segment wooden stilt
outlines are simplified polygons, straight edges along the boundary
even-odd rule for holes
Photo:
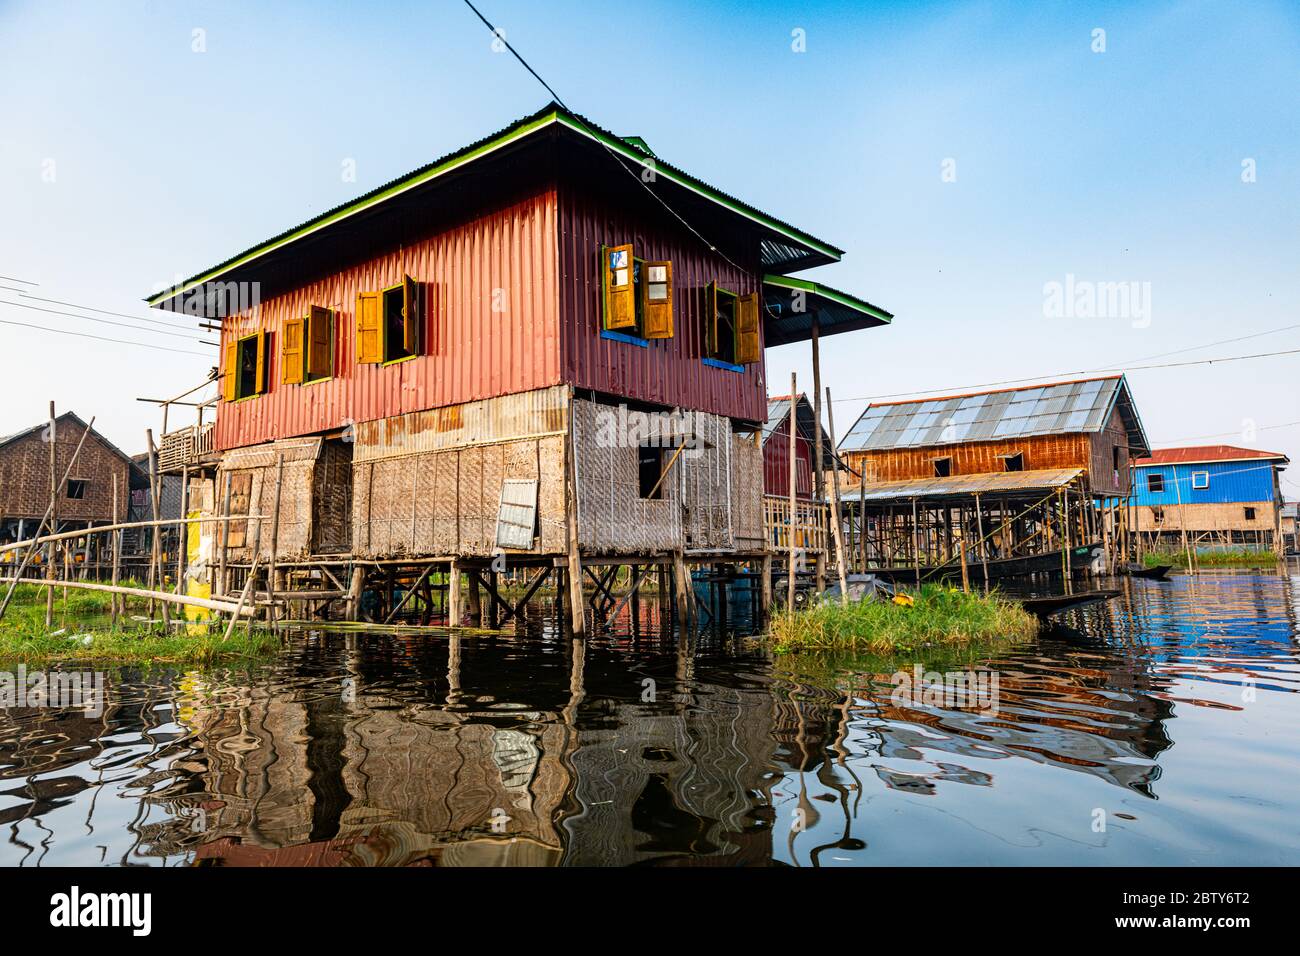
[[[788,497],[789,515],[787,565],[787,612],[793,613],[795,600],[796,582],[795,558],[796,554],[796,494],[797,472],[797,452],[795,418],[795,408],[797,384],[796,374],[792,372],[790,397],[791,409],[787,421],[789,434],[788,439],[789,464],[788,473],[789,482]]]
[[[462,626],[461,589],[461,569],[459,564],[454,558],[450,563],[448,575],[448,626],[458,627]]]
[[[836,552],[837,571],[840,588],[841,605],[847,605],[848,601],[846,569],[845,564],[846,560],[840,514],[839,481],[837,462],[832,459],[831,496],[832,512],[831,510],[832,529]],[[828,420],[828,438],[832,446],[836,446],[833,419],[833,409],[830,389],[826,388],[826,404]]]
[[[565,472],[566,508],[567,581],[569,590],[570,623],[574,636],[579,639],[585,635],[585,614],[582,578],[582,567],[579,549],[577,477],[576,473],[575,426],[571,413],[566,444],[566,467]]]

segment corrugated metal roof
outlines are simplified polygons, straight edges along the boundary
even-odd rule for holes
[[[1112,408],[1121,401],[1131,444],[1145,452],[1146,440],[1122,376],[1029,386],[980,393],[869,405],[839,445],[842,451],[885,450],[1057,434],[1094,433],[1104,428]]]
[[[1229,445],[1207,445],[1152,450],[1150,456],[1135,461],[1135,467],[1143,467],[1164,464],[1181,463],[1185,464],[1251,460],[1270,460],[1289,462],[1289,457],[1282,453],[1251,449]]]
[[[179,285],[146,298],[155,307],[246,262],[328,226],[355,213],[396,196],[437,177],[449,169],[488,154],[509,142],[557,125],[602,144],[621,157],[636,163],[644,163],[644,152],[621,137],[552,102],[539,111],[515,121],[499,131],[444,156],[266,240],[184,281]],[[706,183],[656,156],[653,163],[657,177],[685,188],[769,230],[774,235],[760,240],[760,261],[764,267],[776,271],[827,263],[841,258],[844,250],[837,248]]]
[[[824,336],[889,324],[894,315],[860,298],[822,284],[786,276],[765,275],[762,283],[766,308],[764,318],[764,345],[768,347],[809,340],[814,319],[818,322],[819,335]]]
[[[919,498],[963,497],[979,493],[993,493],[1000,494],[1046,492],[1066,486],[1082,474],[1082,469],[1046,469],[1039,470],[961,475],[938,478],[914,479],[880,482],[866,482],[864,490],[850,487],[841,491],[842,498],[857,500],[861,498],[868,502],[878,502]]]

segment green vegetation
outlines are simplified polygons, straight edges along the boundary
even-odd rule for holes
[[[1269,567],[1277,564],[1278,558],[1275,552],[1265,549],[1243,549],[1193,553],[1194,566],[1200,568],[1240,568]],[[1163,552],[1155,552],[1144,554],[1143,561],[1146,567],[1164,565],[1182,568],[1187,568],[1187,554],[1185,550]]]
[[[115,630],[110,623],[110,595],[106,593],[69,589],[65,600],[62,590],[55,586],[54,628],[45,627],[45,588],[33,585],[20,585],[0,625],[0,661],[19,663],[70,661],[198,663],[241,660],[272,655],[281,647],[280,638],[266,629],[237,627],[227,643],[220,628],[201,625],[164,631],[160,621],[145,619],[148,601],[128,599],[127,612]]]
[[[899,592],[902,602],[865,601],[842,606],[837,603],[823,603],[793,614],[777,612],[772,618],[771,637],[777,651],[813,650],[869,652],[879,654],[920,651],[938,646],[959,647],[978,644],[986,648],[1026,640],[1038,632],[1038,621],[1016,602],[999,594],[966,593],[938,585],[923,585],[919,591]]]

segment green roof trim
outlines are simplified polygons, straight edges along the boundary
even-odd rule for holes
[[[841,305],[877,319],[885,323],[891,323],[894,315],[862,299],[828,286],[811,281],[788,276],[767,274],[763,278],[763,284],[786,289],[803,291],[824,297]]]
[[[148,297],[145,301],[152,306],[181,295],[238,267],[340,221],[435,179],[552,125],[559,124],[605,146],[624,158],[641,165],[647,162],[646,154],[619,137],[552,103],[537,113],[519,120],[495,134],[473,143],[261,243],[176,286]],[[843,251],[714,188],[650,154],[657,174],[814,252],[838,261]]]

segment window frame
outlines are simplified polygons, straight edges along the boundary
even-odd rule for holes
[[[667,483],[664,479],[666,475],[664,447],[659,445],[641,444],[637,446],[638,501],[659,501],[664,500]],[[646,462],[647,452],[653,452],[658,463],[658,473],[654,482],[651,487],[655,494],[648,494],[645,483],[646,476],[643,470]]]
[[[1191,486],[1192,490],[1205,490],[1209,488],[1210,484],[1210,474],[1208,470],[1201,470],[1191,472]],[[1198,483],[1198,477],[1203,477],[1203,483]]]
[[[1154,495],[1165,493],[1165,476],[1163,472],[1149,472],[1146,476],[1147,492]]]
[[[741,367],[737,361],[738,313],[740,295],[719,285],[716,281],[711,281],[706,288],[706,302],[704,358],[735,367]],[[720,296],[730,297],[732,303],[731,314],[731,355],[727,358],[719,354],[717,324],[718,301]]]
[[[260,330],[234,339],[234,367],[230,372],[234,374],[234,385],[232,402],[242,402],[258,397],[266,392],[267,365],[266,361],[268,336],[266,332]],[[243,380],[243,363],[242,350],[250,344],[253,351],[254,382],[252,391],[246,394],[242,392]],[[258,350],[262,351],[261,372],[260,379],[258,373]]]
[[[66,500],[78,501],[82,501],[86,500],[86,493],[89,489],[89,479],[81,478],[67,478],[64,491]],[[73,485],[80,487],[81,494],[77,495],[72,495]]]

